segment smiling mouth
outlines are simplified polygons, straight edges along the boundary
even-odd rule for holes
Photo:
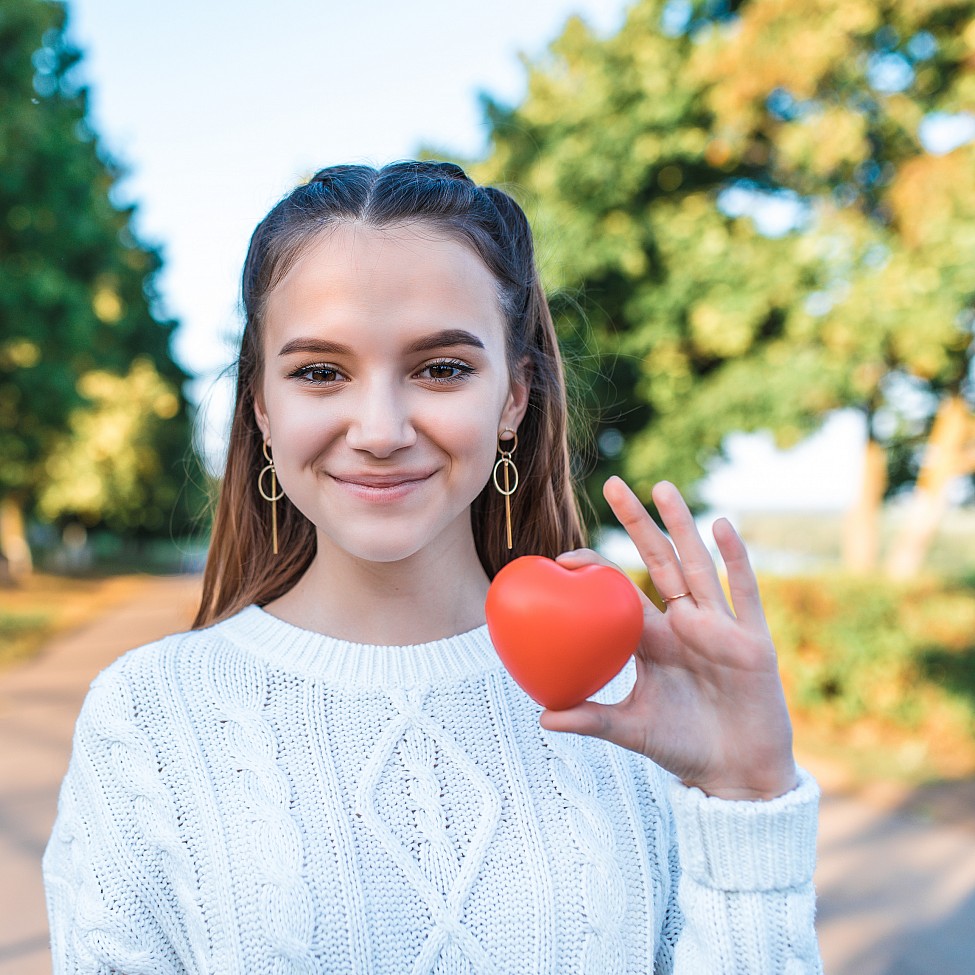
[[[431,477],[433,473],[419,473],[415,474],[384,476],[345,476],[331,475],[335,481],[355,487],[377,490],[389,489],[422,482]]]
[[[426,473],[383,476],[342,477],[331,474],[332,479],[345,491],[361,500],[384,502],[398,500],[408,496],[432,477],[434,472]]]

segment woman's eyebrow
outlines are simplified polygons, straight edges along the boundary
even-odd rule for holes
[[[333,356],[349,356],[353,353],[349,347],[339,343],[313,338],[298,338],[287,341],[280,349],[279,356],[284,356],[294,353],[299,352]]]
[[[409,344],[404,351],[409,354],[427,351],[447,346],[469,346],[484,349],[484,342],[474,334],[462,329],[446,329],[423,337]]]
[[[408,354],[413,354],[451,346],[468,346],[481,349],[485,347],[483,341],[474,334],[462,329],[445,329],[422,337],[410,343],[404,351]],[[332,356],[350,356],[354,353],[347,345],[321,339],[300,337],[288,341],[280,349],[279,356],[284,356],[298,352]]]

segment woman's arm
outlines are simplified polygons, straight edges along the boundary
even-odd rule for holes
[[[644,755],[677,778],[668,787],[679,873],[676,898],[668,905],[656,970],[682,975],[760,972],[764,975],[805,975],[822,971],[815,934],[813,885],[818,789],[810,777],[796,769],[792,751],[792,731],[776,660],[753,572],[741,539],[726,520],[715,523],[715,539],[726,566],[731,605],[726,597],[713,561],[689,510],[673,484],[658,484],[652,495],[673,543],[656,526],[634,493],[618,478],[611,478],[605,489],[606,498],[638,549],[653,582],[668,606],[663,614],[644,596],[644,633],[635,655],[636,678],[630,693],[617,704],[584,703],[567,711],[544,711],[541,721],[545,729],[597,736]],[[564,554],[558,561],[567,566],[607,561],[588,549]]]
[[[678,975],[706,972],[710,975],[820,975],[822,968],[814,924],[815,896],[812,884],[819,790],[812,778],[800,771],[797,789],[770,802],[714,799],[672,780],[669,790],[673,813],[678,866],[676,896],[668,906],[654,972]]]
[[[76,725],[71,762],[60,792],[57,819],[44,856],[43,869],[49,914],[53,975],[105,975],[109,973],[185,975],[187,969],[173,945],[186,939],[177,934],[186,928],[187,916],[175,910],[174,876],[185,872],[185,852],[177,836],[172,799],[159,780],[156,750],[136,722],[123,664],[117,663],[93,683]]]

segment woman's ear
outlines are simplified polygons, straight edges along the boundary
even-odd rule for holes
[[[532,372],[530,360],[526,357],[518,365],[512,373],[509,386],[509,393],[500,420],[500,425],[516,431],[522,420],[527,410],[530,395]]]
[[[254,413],[257,424],[262,433],[263,439],[266,443],[270,438],[270,423],[264,405],[262,391],[256,391],[254,398]]]

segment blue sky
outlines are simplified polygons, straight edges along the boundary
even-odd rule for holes
[[[123,194],[140,203],[139,225],[144,237],[163,246],[167,264],[161,282],[167,312],[183,321],[175,353],[191,371],[207,374],[226,363],[229,353],[224,337],[237,331],[236,281],[249,232],[274,201],[297,181],[325,164],[350,161],[383,162],[410,156],[426,143],[476,155],[485,139],[476,95],[480,89],[514,100],[523,92],[524,74],[518,52],[538,55],[572,12],[578,9],[595,28],[609,32],[621,22],[625,5],[618,0],[494,0],[488,5],[455,0],[381,1],[368,4],[270,0],[168,0],[163,4],[133,3],[129,0],[73,0],[70,33],[86,53],[83,74],[93,85],[93,118],[109,149],[132,170]]]
[[[201,403],[203,438],[212,451],[222,438],[227,416],[228,385],[214,380],[231,359],[240,324],[237,306],[238,277],[249,234],[270,206],[297,181],[326,164],[357,161],[379,163],[411,156],[424,144],[475,157],[484,148],[485,134],[477,92],[516,102],[524,92],[525,72],[520,56],[539,57],[570,15],[579,13],[598,33],[610,33],[621,24],[627,4],[621,0],[412,0],[376,0],[368,5],[332,0],[169,0],[165,3],[140,3],[129,0],[70,0],[69,36],[86,52],[81,75],[92,87],[92,118],[107,148],[131,172],[120,188],[122,199],[139,203],[138,227],[144,239],[161,246],[166,264],[159,281],[165,314],[181,321],[173,351],[196,377],[190,392]],[[717,468],[708,488],[714,506],[732,511],[765,507],[846,507],[854,494],[862,432],[852,417],[838,417],[819,438],[783,455],[766,438],[737,438],[730,444],[733,463]]]

